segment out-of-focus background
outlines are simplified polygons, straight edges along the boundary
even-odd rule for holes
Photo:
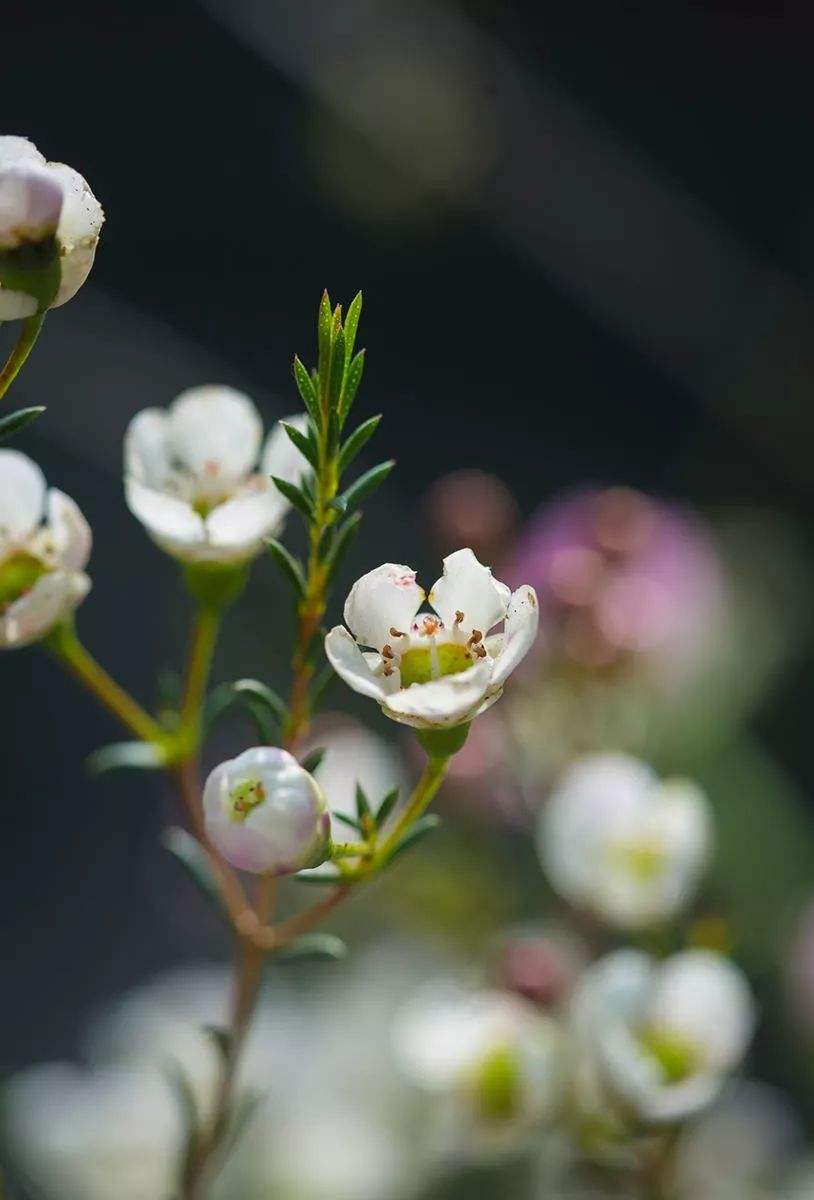
[[[41,343],[15,390],[15,405],[47,403],[47,415],[17,441],[82,506],[94,529],[93,590],[78,619],[93,652],[148,702],[160,673],[179,666],[188,613],[175,570],[128,514],[121,495],[121,437],[132,414],[195,383],[225,382],[248,391],[269,421],[299,407],[289,368],[293,352],[312,362],[316,301],[326,285],[336,301],[365,290],[361,343],[369,349],[359,412],[385,414],[376,446],[400,465],[370,509],[346,570],[346,582],[385,559],[414,564],[431,583],[441,554],[468,542],[514,584],[530,579],[542,594],[545,647],[510,712],[516,772],[503,771],[504,730],[484,735],[446,793],[447,829],[369,900],[350,905],[337,926],[360,946],[393,929],[432,955],[481,959],[505,923],[542,916],[552,901],[529,836],[536,803],[569,760],[586,749],[625,750],[702,782],[716,813],[718,848],[701,916],[726,920],[733,952],[750,971],[764,1014],[753,1059],[758,1077],[782,1089],[802,1121],[814,1117],[810,1040],[814,1019],[814,936],[798,923],[814,880],[811,629],[811,522],[814,506],[809,410],[814,386],[814,158],[812,154],[811,11],[804,3],[508,4],[493,0],[174,0],[18,6],[4,21],[2,126],[85,173],[108,213],[95,268],[78,299],[49,318]],[[132,774],[89,781],[82,760],[117,731],[41,652],[2,656],[4,986],[0,991],[0,1066],[5,1074],[38,1061],[77,1057],[94,1016],[123,992],[178,964],[222,961],[226,948],[216,924],[156,844],[174,804],[164,783]],[[285,687],[289,606],[270,564],[262,561],[217,653],[216,679],[255,675]],[[337,687],[330,703],[358,715],[414,768],[407,741],[368,705]],[[592,574],[597,553],[629,565],[605,612]],[[235,728],[211,749],[213,759],[242,744]]]

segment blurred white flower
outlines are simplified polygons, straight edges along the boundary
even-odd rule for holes
[[[74,610],[88,592],[91,583],[83,570],[89,558],[92,538],[90,528],[73,500],[57,489],[48,489],[41,470],[31,459],[16,450],[0,449],[0,649],[22,646],[41,639],[60,620]]]
[[[2,135],[0,139],[0,252],[39,242],[55,233],[59,250],[61,276],[58,291],[50,307],[59,306],[73,297],[85,281],[92,267],[104,216],[101,206],[80,174],[65,164],[48,162],[30,141],[22,137]],[[0,281],[0,321],[23,319],[35,314],[39,306],[36,298],[26,292],[23,286],[7,287]]]
[[[712,826],[707,801],[696,785],[680,779],[661,781],[646,764],[623,754],[587,756],[568,769],[541,814],[538,836],[539,855],[552,885],[575,906],[587,909],[610,924],[633,930],[670,920],[690,899],[711,850]]]
[[[273,428],[261,450],[263,428],[259,413],[250,398],[227,386],[212,385],[189,389],[178,396],[167,409],[148,408],[135,415],[126,431],[124,447],[126,500],[129,508],[159,546],[180,560],[241,563],[256,555],[266,539],[277,533],[290,506],[271,481],[272,475],[294,482],[310,468],[280,424]],[[303,428],[304,417],[291,417],[291,423]]]
[[[427,985],[403,1006],[396,1019],[393,1036],[397,1059],[407,1077],[426,1091],[452,1101],[462,1123],[480,1129],[524,1129],[554,1117],[562,1094],[562,1039],[558,1025],[520,997],[498,990],[474,991],[448,982]]]
[[[571,1025],[575,1058],[574,1079],[582,1108],[603,1111],[614,1103],[644,1122],[656,1124],[678,1122],[702,1110],[717,1097],[731,1072],[740,1064],[751,1038],[755,1021],[754,1005],[747,981],[738,968],[721,956],[708,951],[683,951],[660,963],[640,951],[625,949],[607,955],[588,970],[577,985],[571,1007]]]
[[[211,772],[205,784],[203,802],[206,830],[213,843],[230,863],[242,870],[273,875],[289,874],[322,863],[330,851],[330,817],[321,790],[313,778],[290,753],[275,747],[263,746],[250,748],[234,759],[223,762]]]
[[[338,625],[326,636],[326,653],[335,670],[354,690],[375,699],[389,718],[419,728],[444,728],[466,723],[500,697],[506,679],[527,653],[535,637],[538,618],[536,595],[531,587],[521,587],[514,593],[493,578],[490,569],[479,563],[470,549],[462,549],[444,559],[444,573],[427,596],[436,613],[418,613],[425,594],[416,581],[416,573],[409,567],[387,562],[356,581],[345,603],[344,618],[351,632]],[[490,629],[505,619],[504,633],[488,637]],[[370,647],[372,652],[364,653],[360,647]]]

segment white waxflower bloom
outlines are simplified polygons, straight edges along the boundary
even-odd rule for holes
[[[148,408],[135,415],[126,432],[124,448],[126,501],[130,509],[158,545],[183,561],[244,562],[258,553],[266,539],[277,533],[290,506],[271,481],[272,475],[294,482],[311,468],[278,424],[263,443],[262,418],[250,398],[227,386],[211,385],[187,389],[165,409]],[[305,420],[298,415],[289,422],[302,428]]]
[[[288,752],[275,747],[263,746],[248,749],[236,758],[222,763],[211,772],[205,784],[203,802],[206,830],[213,843],[229,862],[241,870],[281,876],[318,865],[328,857],[330,845],[330,817],[322,792],[314,779]]]
[[[44,477],[38,466],[24,454],[11,449],[0,449],[0,649],[23,646],[43,638],[56,623],[74,610],[88,592],[91,583],[84,572],[91,550],[91,530],[74,501],[57,489],[47,489]]]
[[[393,1033],[396,1058],[406,1076],[429,1093],[452,1100],[462,1117],[473,1126],[526,1127],[554,1117],[562,1094],[562,1036],[556,1023],[522,998],[499,990],[473,991],[450,982],[426,985],[397,1014]]]
[[[48,162],[30,141],[22,137],[0,135],[0,250],[13,250],[56,233],[60,257],[61,278],[58,291],[50,307],[57,307],[73,297],[85,281],[92,267],[104,216],[102,208],[82,176],[66,164]],[[37,300],[24,291],[5,287],[0,282],[0,321],[28,318],[38,310]]]
[[[416,582],[416,573],[407,566],[386,563],[356,581],[345,603],[344,616],[349,630],[337,625],[328,634],[324,648],[335,671],[356,691],[377,700],[386,716],[405,724],[426,729],[451,727],[468,722],[499,698],[506,679],[531,648],[539,622],[535,590],[523,585],[512,594],[507,586],[494,579],[490,569],[480,564],[471,549],[462,549],[444,558],[444,572],[427,597],[435,613],[418,613],[426,594]],[[492,627],[505,620],[504,632],[487,637]]]
[[[571,1011],[573,1041],[578,1061],[573,1075],[588,1104],[601,1107],[600,1097],[604,1095],[643,1122],[657,1124],[680,1122],[702,1110],[717,1097],[731,1072],[740,1064],[752,1036],[756,1013],[748,983],[740,970],[723,957],[710,951],[686,950],[659,963],[643,952],[625,948],[605,956],[584,974],[573,996]]]
[[[712,824],[706,799],[700,790],[687,780],[660,780],[646,764],[624,754],[606,754],[586,757],[567,770],[540,817],[538,840],[540,858],[553,886],[575,906],[587,909],[611,925],[629,929],[643,928],[670,919],[686,904],[709,857],[712,840]]]

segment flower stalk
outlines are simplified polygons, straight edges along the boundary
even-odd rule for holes
[[[12,348],[0,373],[0,400],[4,397],[29,357],[39,336],[47,314],[43,310],[24,320],[19,337]]]

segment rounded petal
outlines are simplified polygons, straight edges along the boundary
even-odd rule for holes
[[[69,496],[57,489],[51,488],[48,494],[48,523],[55,550],[62,565],[74,571],[81,571],[86,565],[89,559],[92,545],[92,533],[89,525],[78,506]]]
[[[755,1025],[755,1007],[747,981],[741,971],[727,959],[711,951],[693,950],[674,955],[660,968],[648,1012],[648,1018],[654,1027],[664,1029],[696,1045],[703,1056],[704,1067],[716,1071],[725,1071],[737,1065],[747,1049]]]
[[[59,306],[72,298],[85,281],[92,267],[104,217],[102,208],[86,181],[79,173],[69,166],[59,163],[48,163],[48,170],[61,184],[64,196],[62,211],[57,233],[61,251],[61,282],[53,307]]]
[[[454,552],[443,560],[443,576],[435,583],[427,599],[447,626],[455,622],[457,610],[464,613],[462,625],[466,630],[477,629],[484,634],[505,618],[511,593],[508,587],[493,578],[491,569],[481,564],[471,549],[467,548]]]
[[[502,685],[528,652],[536,639],[539,620],[539,606],[535,590],[527,584],[513,592],[508,605],[502,645],[494,667],[493,682]]]
[[[57,228],[63,201],[62,189],[58,181],[43,167],[35,163],[24,162],[6,167],[0,166],[0,249],[13,249],[26,244],[37,243],[53,236]]]
[[[135,517],[141,521],[153,538],[168,551],[181,557],[192,556],[206,544],[204,521],[187,502],[153,490],[130,477],[125,480],[126,503]]]
[[[409,567],[398,564],[388,563],[376,568],[357,580],[347,598],[344,609],[345,622],[359,643],[379,650],[392,639],[391,628],[407,630],[426,595],[416,581],[416,573]]]
[[[171,446],[174,454],[199,478],[214,487],[221,483],[232,485],[249,474],[257,461],[262,433],[262,422],[256,407],[248,396],[230,387],[222,385],[207,385],[186,390],[173,401],[169,409]]]
[[[61,619],[76,608],[89,591],[90,582],[85,574],[66,571],[54,571],[40,577],[29,591],[8,607],[0,616],[0,648],[14,648],[30,644],[42,638]]]
[[[301,476],[310,472],[311,467],[307,460],[292,442],[282,425],[278,422],[269,433],[262,451],[260,469],[264,476],[274,476],[297,485]],[[285,422],[304,432],[307,426],[306,417],[300,414],[284,418]]]
[[[162,490],[173,475],[169,430],[170,426],[168,412],[155,406],[141,411],[134,416],[127,427],[124,440],[124,458],[125,472],[147,486]]]
[[[399,690],[386,697],[383,706],[385,713],[397,721],[422,728],[440,728],[454,726],[475,715],[489,688],[491,676],[491,663],[487,660],[481,660],[467,670],[426,683],[414,684],[408,688]]]
[[[654,805],[659,809],[659,823],[665,843],[670,847],[672,856],[681,863],[685,873],[696,873],[702,869],[709,857],[714,835],[714,830],[708,802],[702,790],[690,780],[676,778],[664,781],[657,789],[653,797]]]
[[[330,631],[325,640],[325,649],[326,655],[337,674],[355,691],[372,698],[381,703],[385,700],[386,694],[383,680],[374,673],[356,642],[344,627],[336,626]]]
[[[270,482],[258,477],[256,482],[232,499],[217,506],[205,520],[208,541],[213,548],[250,553],[260,548],[264,540],[277,531],[288,509],[288,504]]]
[[[28,456],[16,450],[0,449],[0,548],[6,539],[16,541],[24,538],[31,534],[42,519],[45,502],[46,484],[42,471]]]
[[[0,322],[24,319],[35,314],[37,310],[37,302],[34,297],[22,292],[5,288],[0,283]]]
[[[0,169],[10,164],[23,162],[45,164],[45,158],[31,141],[24,137],[13,135],[0,135]]]

